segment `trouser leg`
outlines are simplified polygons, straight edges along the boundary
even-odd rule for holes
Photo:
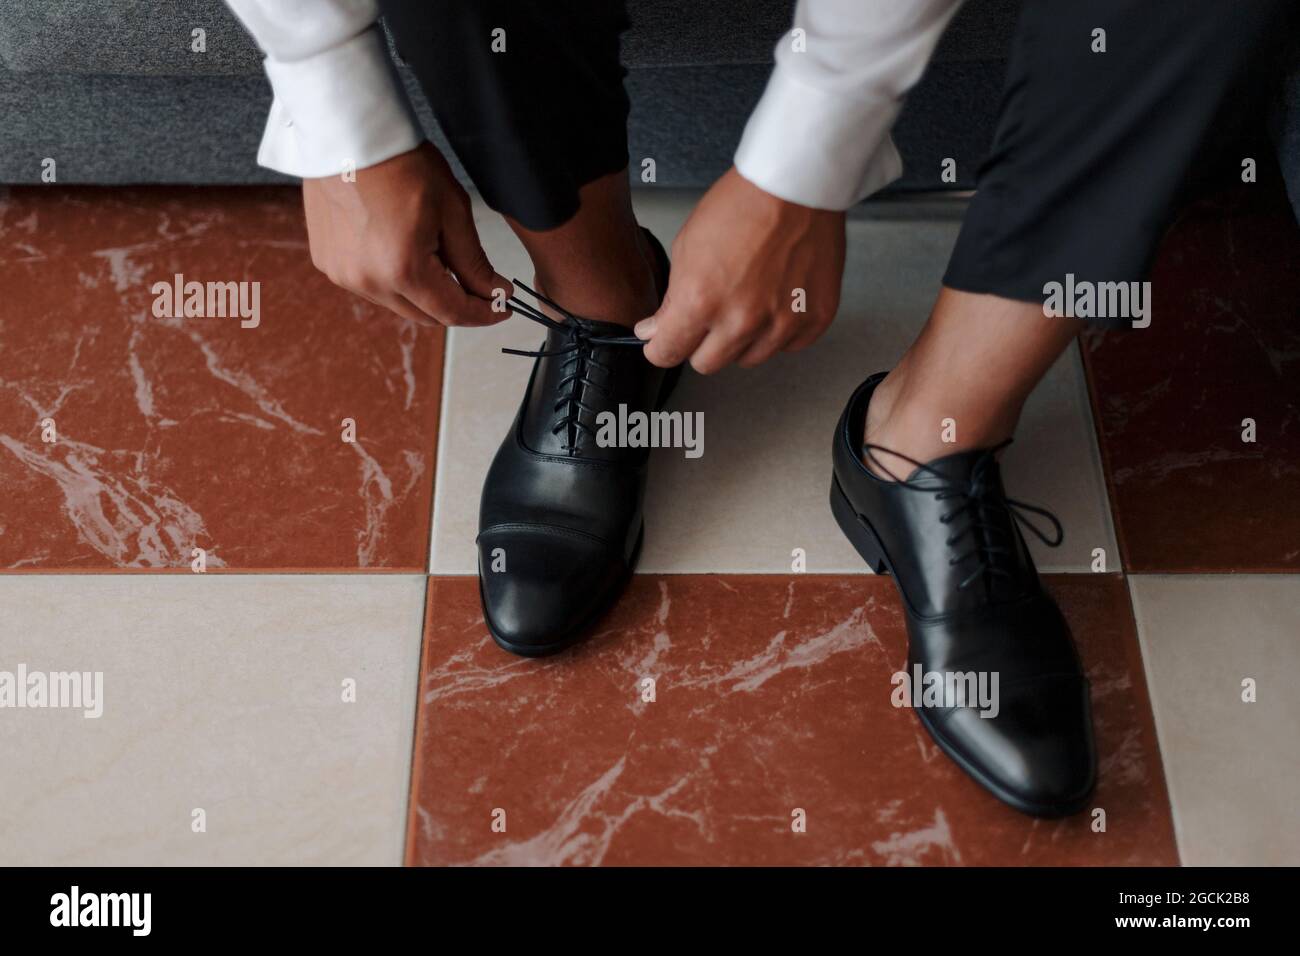
[[[444,132],[484,200],[493,209],[534,230],[551,229],[569,220],[579,208],[579,188],[627,166],[627,119],[630,104],[623,85],[625,71],[620,59],[620,36],[629,24],[623,2],[614,0],[381,0],[382,12],[403,59],[410,65]]]
[[[1042,303],[1045,285],[1072,276],[1093,283],[1134,282],[1145,278],[1159,240],[1191,183],[1216,163],[1233,140],[1227,128],[1260,117],[1278,81],[1273,45],[1288,36],[1297,6],[1288,0],[1110,0],[1027,0],[1022,11],[995,138],[944,281],[949,288]],[[1097,52],[1097,30],[1104,30],[1105,52]]]

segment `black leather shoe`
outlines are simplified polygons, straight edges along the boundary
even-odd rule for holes
[[[647,472],[648,448],[601,447],[596,441],[599,413],[627,405],[628,412],[660,410],[682,370],[656,368],[643,357],[642,342],[623,326],[580,318],[517,282],[519,286],[567,318],[559,323],[517,299],[509,300],[513,310],[548,327],[546,342],[539,351],[505,351],[537,357],[522,405],[489,470],[482,492],[477,543],[480,589],[487,626],[497,644],[511,653],[532,657],[553,654],[579,641],[620,594],[634,567],[643,537],[642,509]],[[667,277],[668,259],[661,245],[647,232],[659,262],[658,274]]]
[[[856,390],[839,422],[834,438],[831,507],[841,528],[874,571],[891,573],[902,595],[909,636],[908,673],[928,675],[984,674],[989,688],[996,673],[996,712],[973,701],[938,696],[915,710],[936,743],[981,785],[1014,808],[1037,816],[1063,816],[1083,809],[1095,785],[1096,767],[1088,684],[1061,612],[1042,588],[1017,523],[1022,523],[1052,547],[1061,543],[1061,524],[1049,513],[1006,497],[994,453],[1002,447],[958,453],[918,466],[906,480],[891,482],[877,477],[861,461],[867,407],[883,372],[868,379]],[[1054,541],[1029,522],[1024,511],[1046,517],[1056,527]]]

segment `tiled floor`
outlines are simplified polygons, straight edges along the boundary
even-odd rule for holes
[[[529,364],[498,349],[537,344],[535,327],[522,321],[444,338],[346,298],[310,269],[295,193],[276,189],[13,190],[0,203],[0,463],[0,670],[103,672],[103,717],[50,709],[0,710],[0,749],[16,769],[0,788],[0,862],[181,862],[491,864],[1018,864],[1300,863],[1300,751],[1294,734],[1300,655],[1300,531],[1292,508],[1300,466],[1294,370],[1299,289],[1284,267],[1300,247],[1295,227],[1279,214],[1202,206],[1184,219],[1160,256],[1153,328],[1127,336],[1094,335],[1064,357],[1035,396],[1005,469],[1014,495],[1057,511],[1067,528],[1064,547],[1035,553],[1075,633],[1092,679],[1103,776],[1091,811],[1068,821],[1033,821],[1004,808],[960,774],[887,694],[905,650],[900,611],[890,580],[869,576],[833,526],[825,503],[829,433],[849,388],[865,373],[889,366],[924,319],[957,229],[951,218],[864,217],[853,222],[843,313],[822,345],[754,372],[686,378],[677,405],[707,413],[704,457],[656,453],[642,571],[590,644],[545,662],[512,659],[489,642],[478,605],[472,547],[481,474],[517,404]],[[178,272],[201,281],[261,281],[261,321],[155,318],[151,285]],[[505,275],[531,275],[517,245],[497,219],[477,209],[487,249]],[[641,198],[642,219],[667,241],[680,225],[692,197],[658,192]],[[193,548],[206,550],[209,575],[191,574]],[[793,549],[806,551],[808,574],[790,573]],[[1239,441],[1246,417],[1257,420],[1255,443]],[[356,420],[357,442],[342,441],[342,419]],[[69,573],[174,570],[166,576]]]
[[[890,675],[906,667],[906,634],[892,581],[862,575],[642,575],[593,639],[575,652],[543,663],[505,659],[486,633],[473,577],[435,578],[430,590],[413,799],[416,814],[407,855],[413,864],[593,864],[1169,864],[1177,861],[1162,772],[1123,580],[1111,575],[1053,577],[1051,587],[1077,631],[1094,690],[1099,746],[1106,764],[1095,802],[1113,822],[1104,833],[1093,832],[1088,815],[1036,824],[989,799],[937,750],[911,714],[890,705]],[[804,812],[806,831],[792,832],[792,813]],[[499,810],[505,812],[505,833],[492,829]]]
[[[0,790],[0,864],[384,864],[400,859],[425,586],[419,575],[226,575],[220,576],[14,575],[0,577],[0,605],[4,606],[3,670],[101,672],[102,715],[87,717],[84,710],[7,709],[0,712],[0,753],[4,754],[4,785]],[[195,811],[202,811],[203,830],[197,833]]]
[[[442,362],[442,330],[418,326],[335,289],[310,266],[297,198],[285,189],[138,190],[77,188],[53,191],[14,189],[0,207],[0,486],[0,567],[14,569],[189,569],[193,548],[203,548],[209,570],[251,570],[391,568],[418,571],[425,567]],[[158,318],[153,283],[172,283],[177,272],[187,280],[260,282],[259,323],[252,328],[231,317]],[[356,441],[343,442],[344,418],[355,421]],[[45,442],[47,419],[58,441]]]
[[[1189,865],[1246,864],[1295,865],[1300,859],[1300,828],[1296,827],[1300,713],[1300,655],[1296,652],[1300,629],[1300,587],[1291,575],[1201,576],[1142,575],[1131,578],[1134,607],[1142,624],[1142,645],[1163,751],[1183,861]]]
[[[1300,571],[1300,441],[1300,233],[1293,222],[1270,207],[1225,215],[1226,201],[1204,203],[1190,209],[1176,225],[1152,276],[1155,316],[1147,330],[1087,336],[1086,349],[1126,567],[1133,572],[1186,571]]]

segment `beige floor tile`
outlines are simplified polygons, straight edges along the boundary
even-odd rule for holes
[[[1300,575],[1154,576],[1141,575],[1129,579],[1182,861],[1187,865],[1300,865],[1300,826],[1296,825],[1300,798],[1300,693],[1300,642]],[[1243,703],[1243,681],[1249,678],[1257,683],[1257,702]]]
[[[0,682],[4,672],[98,671],[103,673],[102,714],[98,719],[70,709],[0,709],[0,749],[4,765],[0,799],[0,864],[134,865],[157,864],[400,864],[402,857],[425,583],[423,575],[0,576],[4,622],[0,637]],[[191,832],[194,809],[206,811],[206,833]],[[356,681],[355,703],[342,702],[346,679]]]
[[[639,569],[646,572],[789,572],[794,548],[803,548],[810,572],[850,572],[867,570],[836,528],[827,504],[831,435],[845,400],[865,374],[889,367],[900,356],[927,316],[959,226],[953,221],[893,221],[870,218],[851,221],[849,258],[840,315],[828,335],[809,351],[781,357],[755,371],[732,369],[710,378],[687,372],[672,407],[704,413],[704,455],[691,461],[675,450],[655,451],[647,509],[647,532]],[[517,410],[532,360],[501,354],[501,346],[536,348],[543,337],[538,325],[514,318],[488,330],[455,330],[449,335],[431,561],[435,574],[474,573],[479,489],[490,460]],[[1066,526],[1066,543],[1056,551],[1031,544],[1042,570],[1088,571],[1094,547],[1105,549],[1109,571],[1119,565],[1079,356],[1073,348],[1055,367],[1030,401],[1018,440],[1006,454],[1007,483],[1013,496],[1054,510]],[[496,216],[479,207],[477,213],[487,249],[499,272],[528,281],[532,274],[521,248]],[[694,196],[681,193],[654,194],[637,202],[641,220],[667,244],[685,219]]]

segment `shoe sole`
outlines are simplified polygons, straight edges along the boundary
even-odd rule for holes
[[[982,787],[1002,802],[1019,811],[1032,816],[1046,818],[1058,818],[1072,815],[1084,809],[1092,795],[1095,783],[1078,799],[1058,804],[1046,804],[1027,801],[1005,788],[953,748],[936,729],[923,710],[914,708],[917,717],[931,738],[947,756]],[[833,477],[830,493],[830,505],[838,526],[873,572],[893,576],[887,556],[874,529],[866,519],[856,511],[839,485],[837,477]],[[901,590],[895,577],[895,586]]]

